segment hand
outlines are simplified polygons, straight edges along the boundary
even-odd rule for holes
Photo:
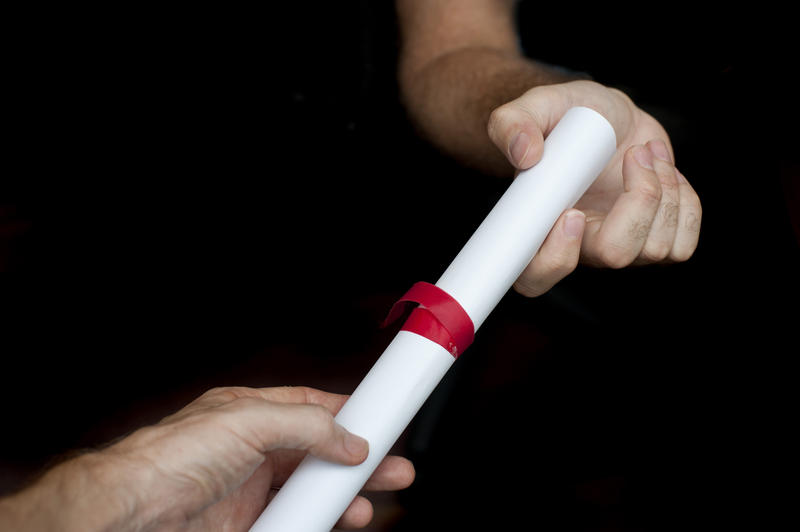
[[[352,434],[336,423],[333,417],[348,397],[302,387],[286,387],[259,389],[234,388],[212,389],[181,410],[153,426],[141,429],[104,450],[83,456],[50,472],[38,485],[7,502],[11,523],[25,524],[20,530],[45,530],[56,524],[60,530],[83,530],[248,530],[266,506],[272,488],[284,482],[307,452],[323,459],[350,465],[361,463],[368,455],[367,441]],[[368,490],[395,490],[409,486],[414,478],[413,465],[403,457],[387,456],[364,487]],[[337,526],[344,528],[360,528],[372,519],[372,505],[359,495],[347,509]],[[7,523],[0,504],[0,528]],[[47,522],[48,509],[53,518]]]
[[[149,491],[138,496],[159,508],[160,501],[169,500],[169,507],[159,509],[160,519],[175,520],[194,530],[222,530],[224,525],[232,530],[246,530],[263,510],[271,487],[282,483],[296,467],[307,451],[322,459],[353,465],[360,463],[368,456],[367,440],[351,434],[335,422],[333,417],[348,397],[300,387],[266,389],[230,388],[212,390],[156,426],[136,433],[110,450],[142,463],[157,465],[150,474],[156,476]],[[367,484],[366,489],[390,490],[408,487],[414,478],[413,465],[402,457],[387,457]],[[358,496],[346,511],[338,526],[345,528],[363,527],[372,519],[372,509],[368,499]]]
[[[617,151],[606,168],[573,208],[565,211],[557,221],[537,254],[515,283],[514,288],[525,296],[540,296],[575,269],[579,261],[593,266],[619,268],[631,265],[684,261],[692,255],[698,243],[701,214],[700,200],[684,176],[675,168],[673,151],[665,130],[655,119],[637,107],[624,93],[590,81],[575,81],[566,83],[538,86],[492,112],[488,127],[489,137],[518,170],[530,168],[541,158],[544,139],[570,107],[580,105],[595,109],[607,118],[614,127],[617,138]]]

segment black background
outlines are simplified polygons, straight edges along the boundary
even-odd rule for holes
[[[27,12],[11,15],[5,80],[9,121],[0,215],[1,268],[29,274],[3,277],[0,321],[3,435],[0,447],[0,489],[11,491],[71,450],[99,445],[174,411],[210,386],[304,384],[344,393],[351,391],[394,333],[376,327],[393,301],[416,280],[435,281],[507,185],[458,166],[418,138],[406,119],[395,85],[397,35],[391,2],[355,2],[246,11],[73,10]],[[665,125],[675,148],[677,163],[703,201],[703,231],[696,254],[688,263],[613,271],[580,268],[548,294],[531,301],[510,291],[397,445],[417,464],[417,483],[399,495],[400,517],[386,520],[395,530],[481,525],[580,530],[645,530],[705,527],[772,519],[786,503],[782,481],[791,475],[788,460],[798,284],[798,159],[790,35],[782,32],[779,13],[763,19],[744,13],[571,12],[566,8],[546,12],[523,2],[520,13],[521,41],[530,56],[588,74],[598,81],[622,88]]]

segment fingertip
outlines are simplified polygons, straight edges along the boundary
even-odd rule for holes
[[[541,160],[543,154],[544,138],[540,131],[537,130],[527,154],[524,160],[520,162],[520,168],[525,169],[532,167]]]
[[[319,442],[309,447],[309,452],[321,459],[352,466],[357,465],[365,461],[369,453],[369,444],[365,439],[350,432],[331,418],[332,431],[325,436],[316,436]]]
[[[531,167],[541,159],[543,147],[543,136],[541,128],[530,114],[522,109],[516,102],[510,102],[494,110],[490,116],[487,131],[490,138],[494,143],[504,154],[507,159],[515,168],[523,170]]]
[[[345,449],[346,449],[355,464],[363,462],[367,458],[369,451],[369,445],[367,440],[350,432],[345,430],[344,441],[343,441]]]
[[[653,160],[654,156],[652,151],[643,145],[635,145],[630,150],[633,158],[639,166],[650,171],[654,169]]]
[[[543,142],[540,134],[522,130],[514,135],[509,145],[507,155],[510,162],[517,168],[523,170],[529,168],[535,164],[540,160],[542,153]]]
[[[661,160],[669,163],[673,163],[673,158],[669,148],[664,140],[660,139],[655,139],[648,141],[647,146],[653,155],[657,158]]]
[[[562,214],[535,256],[515,282],[512,288],[525,297],[536,297],[550,290],[553,286],[575,270],[580,259],[581,243],[586,227],[586,215],[578,209],[570,209]]]
[[[565,235],[568,240],[580,240],[585,229],[586,223],[586,216],[582,211],[575,209],[571,209],[566,213],[563,225],[563,230]]]
[[[391,455],[384,458],[367,482],[365,489],[381,491],[392,490],[399,490],[407,488],[414,482],[416,475],[416,471],[412,462],[408,459],[404,457]]]
[[[399,489],[404,489],[412,485],[416,478],[416,469],[413,464],[410,460],[405,460],[404,465],[401,469],[399,483]]]
[[[369,500],[364,497],[359,495],[354,498],[337,523],[336,528],[348,530],[366,527],[373,520],[374,510],[372,504]]]
[[[519,131],[512,139],[509,145],[508,152],[508,158],[514,165],[518,167],[521,161],[526,157],[531,144],[530,136],[525,131]]]

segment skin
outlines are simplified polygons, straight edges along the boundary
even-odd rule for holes
[[[404,104],[419,133],[452,157],[487,174],[510,177],[534,165],[541,158],[544,139],[568,109],[579,104],[597,110],[613,124],[617,138],[617,151],[610,163],[574,208],[563,212],[539,251],[514,285],[517,291],[529,297],[543,294],[577,267],[578,262],[597,267],[621,268],[633,265],[686,261],[697,248],[702,210],[697,194],[675,165],[675,157],[666,130],[622,92],[585,79],[575,78],[523,56],[519,50],[513,16],[513,0],[397,0],[397,9],[402,45],[398,76]]]
[[[52,469],[29,488],[0,501],[0,529],[23,531],[99,531],[200,530],[247,531],[266,506],[272,492],[284,482],[306,454],[351,466],[363,462],[369,453],[367,441],[352,434],[336,423],[333,417],[348,397],[303,387],[285,387],[258,389],[234,387],[213,389],[158,424],[141,429],[106,448],[67,461]],[[412,464],[402,457],[387,456],[365,486],[365,490],[396,490],[410,486],[415,474]],[[337,527],[347,529],[365,527],[373,516],[369,500],[359,495],[344,513]]]

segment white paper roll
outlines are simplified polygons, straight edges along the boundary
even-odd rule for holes
[[[350,431],[363,437],[369,442],[369,454],[365,462],[353,467],[324,461],[309,455],[282,487],[250,530],[259,532],[274,531],[290,532],[309,531],[329,531],[339,518],[452,364],[455,358],[441,346],[419,335],[406,331],[399,332],[336,416],[336,420]]]
[[[477,330],[534,256],[560,214],[575,203],[609,162],[616,149],[614,129],[599,113],[584,107],[576,107],[569,110],[545,140],[542,160],[531,169],[520,173],[436,284],[462,305]],[[252,527],[250,532],[329,532],[455,360],[442,346],[410,331],[400,331],[353,393],[335,418],[343,427],[369,440],[370,451],[366,462],[356,466],[343,466],[307,456]]]
[[[605,167],[616,150],[616,138],[612,125],[597,112],[584,107],[576,107],[569,110],[545,140],[542,159],[535,166],[519,174],[444,273],[436,284],[458,301],[472,319],[477,330],[489,314],[530,262],[562,212],[575,204]]]

